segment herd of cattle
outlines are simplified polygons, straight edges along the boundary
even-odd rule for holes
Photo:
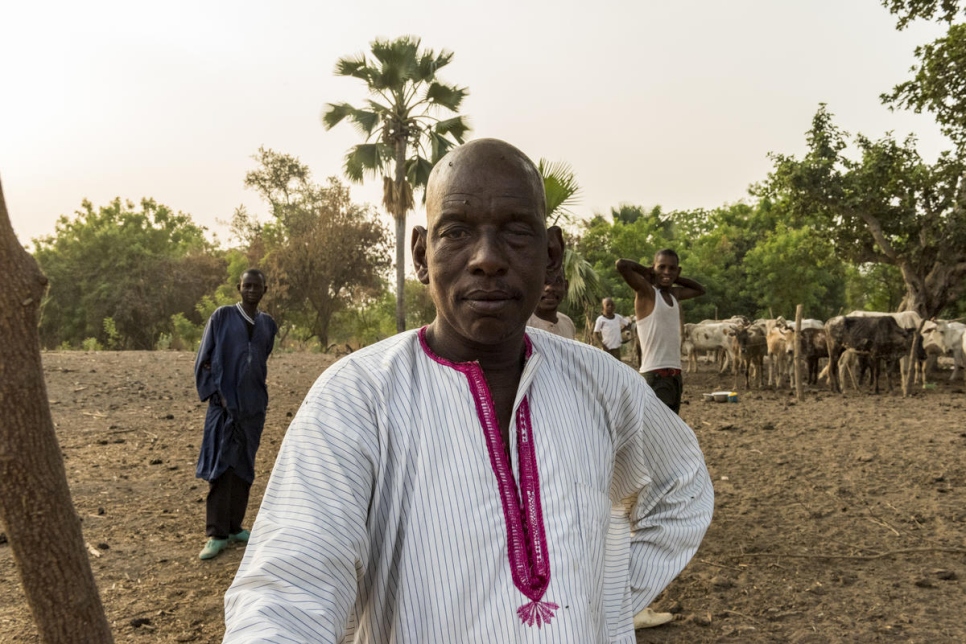
[[[682,352],[686,359],[688,372],[696,370],[699,355],[706,355],[719,365],[719,374],[729,370],[735,375],[735,387],[743,374],[745,387],[762,386],[767,365],[769,387],[793,386],[797,378],[805,376],[809,385],[826,378],[832,391],[841,392],[843,381],[858,389],[868,373],[876,394],[880,389],[880,376],[885,375],[891,390],[893,374],[907,375],[910,356],[914,370],[913,382],[926,386],[926,376],[933,371],[940,355],[952,356],[953,363],[952,380],[962,372],[966,350],[966,325],[957,321],[935,320],[924,321],[913,311],[886,313],[856,311],[844,316],[838,316],[826,321],[802,319],[799,352],[807,373],[801,375],[794,365],[795,325],[782,318],[751,321],[741,316],[721,321],[708,320],[695,324],[685,324],[682,339]]]

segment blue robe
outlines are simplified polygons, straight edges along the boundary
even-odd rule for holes
[[[204,429],[204,434],[195,476],[210,481],[215,480],[231,467],[239,477],[251,483],[254,479],[254,462],[264,424],[268,400],[266,382],[268,357],[272,351],[278,328],[272,317],[262,311],[256,314],[253,334],[249,339],[248,321],[236,305],[218,307],[207,323],[195,363],[196,386],[200,400],[209,402]]]

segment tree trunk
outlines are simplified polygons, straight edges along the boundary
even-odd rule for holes
[[[401,138],[396,141],[395,148],[395,175],[394,179],[395,187],[394,211],[392,214],[394,218],[396,241],[396,324],[397,334],[406,330],[406,322],[404,293],[405,283],[405,250],[407,241],[406,230],[406,217],[407,205],[404,197],[406,193],[404,184],[406,180],[405,173],[406,138]]]
[[[935,263],[930,271],[923,278],[905,264],[900,264],[906,288],[906,292],[899,307],[898,311],[914,310],[924,318],[931,318],[938,315],[948,303],[958,298],[963,289],[963,280],[966,275],[966,261],[961,257],[955,257],[950,260]]]
[[[20,245],[13,231],[0,187],[0,273],[5,276],[5,288],[0,290],[0,336],[6,340],[0,359],[0,405],[5,415],[0,438],[0,517],[5,527],[23,587],[42,641],[49,643],[87,642],[100,644],[113,641],[86,552],[80,522],[72,503],[64,466],[49,409],[41,359],[38,328],[38,311],[47,281],[34,260]]]

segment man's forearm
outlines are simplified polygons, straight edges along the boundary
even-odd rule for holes
[[[643,289],[645,284],[653,284],[653,280],[654,273],[651,267],[644,266],[632,260],[622,258],[617,261],[615,265],[618,271],[626,283],[636,291]]]
[[[623,258],[616,261],[616,267],[619,272],[630,271],[649,278],[653,275],[653,271],[652,267],[643,265],[633,260]]]
[[[679,275],[675,281],[675,284],[680,286],[697,292],[698,295],[703,295],[705,292],[705,288],[701,284],[690,278],[683,277]]]

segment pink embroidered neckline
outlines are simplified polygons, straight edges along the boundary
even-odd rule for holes
[[[518,490],[500,430],[494,404],[482,369],[477,362],[453,362],[434,354],[426,339],[426,326],[418,332],[420,344],[425,354],[438,363],[463,373],[467,379],[476,404],[477,415],[484,433],[491,464],[499,489],[507,533],[509,563],[514,584],[530,601],[517,609],[518,616],[527,626],[549,624],[559,605],[541,600],[549,585],[551,571],[541,504],[536,454],[528,398],[524,397],[518,407],[516,415],[520,486]],[[530,339],[526,337],[526,357],[530,357],[532,350]]]

